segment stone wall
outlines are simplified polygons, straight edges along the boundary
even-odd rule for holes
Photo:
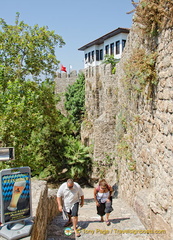
[[[64,106],[64,101],[65,99],[64,94],[68,86],[72,85],[76,80],[78,75],[76,70],[74,70],[69,73],[71,74],[64,73],[66,72],[58,73],[57,72],[57,77],[55,79],[55,93],[59,94],[59,95],[61,99],[59,103],[57,104],[57,108],[60,110],[62,114],[66,115],[66,112]],[[80,73],[83,71],[81,70],[78,72]]]
[[[101,165],[105,165],[106,161],[106,166],[103,171],[110,169],[110,160],[114,159],[115,145],[115,138],[113,137],[115,134],[115,119],[117,108],[116,109],[117,103],[117,82],[111,72],[112,69],[110,64],[103,64],[94,68],[92,67],[85,69],[85,75],[86,83],[85,88],[86,94],[85,99],[86,115],[87,117],[84,121],[82,125],[81,137],[82,141],[85,145],[94,145],[93,154],[94,161],[100,163],[94,167],[92,178],[98,178],[97,171]],[[115,177],[111,168],[110,175],[107,171],[107,176],[109,176],[109,181],[113,182]],[[102,173],[102,174],[104,178],[104,174]]]
[[[173,179],[172,174],[173,168],[173,130],[172,126],[173,122],[173,80],[172,76],[173,70],[173,31],[169,29],[162,32],[158,39],[158,55],[156,67],[158,78],[158,85],[152,100],[150,100],[145,96],[141,96],[138,99],[138,108],[134,107],[133,100],[128,105],[128,112],[135,112],[139,119],[138,123],[133,121],[131,124],[133,131],[132,136],[132,146],[133,158],[136,163],[136,167],[135,171],[130,171],[127,166],[127,162],[121,161],[119,165],[120,179],[119,178],[120,191],[120,195],[127,199],[134,207],[140,217],[148,229],[165,229],[168,233],[163,236],[154,235],[153,239],[172,239],[173,223],[172,215],[173,211],[173,198]],[[121,72],[119,80],[119,88],[121,89],[118,96],[120,109],[124,108],[122,102],[128,100],[124,97],[121,83],[123,72],[124,63],[130,60],[128,53],[126,59],[126,52],[122,60],[117,69],[117,74]],[[138,36],[135,37],[135,27],[130,34],[130,38],[134,40],[132,44],[129,41],[127,51],[132,51],[137,46],[134,42],[138,42]],[[148,91],[147,86],[145,91]]]
[[[113,165],[118,165],[118,175],[115,174],[116,168],[111,169],[110,164],[106,164],[111,171],[107,178],[112,184],[119,181],[119,195],[128,201],[134,208],[147,229],[167,230],[165,235],[153,234],[151,238],[169,240],[173,239],[173,146],[173,44],[173,29],[168,29],[163,31],[158,38],[157,46],[158,52],[156,67],[158,78],[158,85],[155,89],[154,94],[152,99],[148,99],[147,94],[141,94],[137,98],[129,97],[123,83],[122,83],[125,76],[124,72],[125,64],[130,63],[132,54],[134,49],[146,48],[141,42],[134,25],[130,32],[121,60],[117,66],[116,75],[111,75],[111,65],[102,65],[99,67],[85,69],[86,85],[86,103],[87,117],[84,122],[82,128],[82,140],[85,144],[89,145],[93,144],[93,156],[95,162],[100,162],[100,167],[103,160],[108,156]],[[125,158],[117,156],[117,146],[122,133],[127,143],[131,145],[131,155]],[[123,132],[123,124],[127,124],[130,128]],[[148,84],[143,92],[146,93],[150,90]]]
[[[32,190],[32,205],[34,221],[33,227],[31,233],[30,239],[33,240],[45,240],[47,235],[47,227],[51,220],[59,213],[57,203],[56,197],[56,193],[54,190],[50,190],[50,188],[48,192],[47,182],[45,181],[32,180],[31,184]]]

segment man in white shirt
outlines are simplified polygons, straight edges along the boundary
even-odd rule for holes
[[[76,236],[78,237],[81,235],[77,232],[77,228],[76,227],[78,222],[78,218],[79,200],[81,208],[84,204],[84,195],[82,190],[79,184],[73,181],[73,179],[68,179],[67,182],[63,183],[59,188],[57,194],[57,199],[59,211],[62,212],[63,208],[68,214],[69,219],[68,221],[65,225],[65,226],[69,226],[72,222],[73,224],[74,231]],[[64,203],[62,207],[62,202]],[[81,202],[80,200],[81,198]]]

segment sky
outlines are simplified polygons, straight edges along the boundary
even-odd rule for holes
[[[84,52],[77,50],[82,46],[114,30],[119,27],[126,28],[130,28],[132,25],[132,14],[126,14],[134,8],[130,0],[58,0],[7,0],[1,1],[0,14],[0,18],[3,18],[8,24],[15,25],[15,20],[16,12],[20,13],[19,21],[23,21],[30,26],[39,25],[39,27],[48,26],[49,30],[54,30],[56,34],[60,35],[66,43],[62,48],[56,47],[56,56],[63,66],[67,67],[67,73],[71,70],[77,70],[77,72],[84,67],[83,58],[84,60]],[[69,68],[71,64],[72,69]]]

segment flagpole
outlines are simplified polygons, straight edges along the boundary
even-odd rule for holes
[[[70,76],[72,66],[71,65],[70,63],[69,65],[69,74]]]

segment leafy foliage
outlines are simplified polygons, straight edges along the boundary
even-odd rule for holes
[[[55,89],[53,78],[58,62],[54,53],[54,48],[59,42],[59,46],[63,46],[64,42],[61,37],[57,35],[52,31],[51,32],[45,27],[41,28],[37,25],[32,28],[26,24],[18,20],[20,14],[17,14],[15,26],[7,25],[3,19],[0,20],[2,31],[0,31],[1,42],[0,55],[0,142],[1,146],[13,146],[15,149],[15,160],[6,162],[0,163],[0,168],[6,168],[26,166],[30,167],[33,176],[46,177],[50,177],[54,179],[59,179],[64,177],[63,172],[67,168],[66,176],[73,177],[81,177],[89,173],[90,168],[89,163],[90,161],[87,150],[78,140],[73,137],[74,129],[74,124],[62,115],[56,108],[56,104],[59,99],[54,93]],[[74,160],[70,154],[75,155],[75,162]],[[82,169],[80,165],[82,162]]]
[[[65,155],[67,158],[67,166],[66,166],[68,170],[66,174],[68,177],[72,176],[73,178],[77,178],[80,176],[87,178],[91,173],[92,166],[91,165],[91,158],[89,152],[90,152],[88,147],[83,146],[79,141],[77,142],[73,137],[69,137],[68,140],[70,144],[70,146],[68,147],[66,147]]]
[[[75,83],[67,88],[67,90],[65,94],[66,99],[65,104],[65,108],[68,112],[72,121],[76,126],[78,131],[79,131],[81,122],[85,112],[85,77],[83,73],[82,73],[78,75],[78,78],[77,78]]]
[[[3,71],[1,67],[0,90],[0,140],[3,146],[14,146],[16,158],[15,161],[3,163],[2,168],[26,166],[30,166],[32,170],[32,175],[35,176],[46,177],[51,176],[54,178],[61,178],[66,176],[71,177],[77,177],[86,176],[90,168],[89,164],[90,160],[87,150],[78,140],[73,137],[73,124],[55,108],[57,100],[54,94],[54,84],[43,82],[39,84],[29,80],[25,81],[16,80],[7,82],[7,86],[5,90],[2,91],[4,84],[2,76],[3,76]],[[68,170],[65,176],[62,173],[65,168]]]
[[[61,47],[65,44],[61,36],[54,33],[54,31],[49,31],[47,27],[40,27],[36,25],[32,27],[24,23],[23,21],[19,22],[19,12],[16,15],[16,21],[14,26],[7,24],[1,17],[0,22],[1,29],[0,34],[1,43],[0,44],[0,64],[3,64],[6,69],[6,73],[11,80],[15,80],[16,78],[23,79],[27,76],[36,80],[41,80],[44,76],[46,80],[53,79],[58,68],[58,63],[60,62],[56,59],[55,52],[55,46],[58,45]]]
[[[112,73],[115,74],[116,70],[116,65],[119,61],[119,59],[115,59],[113,55],[108,55],[108,54],[103,57],[105,58],[103,62],[103,63],[107,64],[111,64],[112,68]]]
[[[47,163],[54,161],[54,154],[52,142],[56,140],[58,135],[61,140],[64,132],[58,132],[58,128],[57,121],[61,119],[61,118],[53,104],[54,100],[54,97],[52,93],[53,85],[48,85],[45,81],[39,85],[37,83],[30,81],[22,81],[16,80],[12,82],[8,81],[6,90],[0,93],[0,98],[1,102],[0,107],[0,139],[4,145],[15,147],[16,156],[16,160],[9,165],[13,164],[17,167],[27,165],[31,167],[34,175],[37,174],[46,167]],[[55,144],[60,146],[58,138]],[[51,161],[49,158],[51,154]]]

